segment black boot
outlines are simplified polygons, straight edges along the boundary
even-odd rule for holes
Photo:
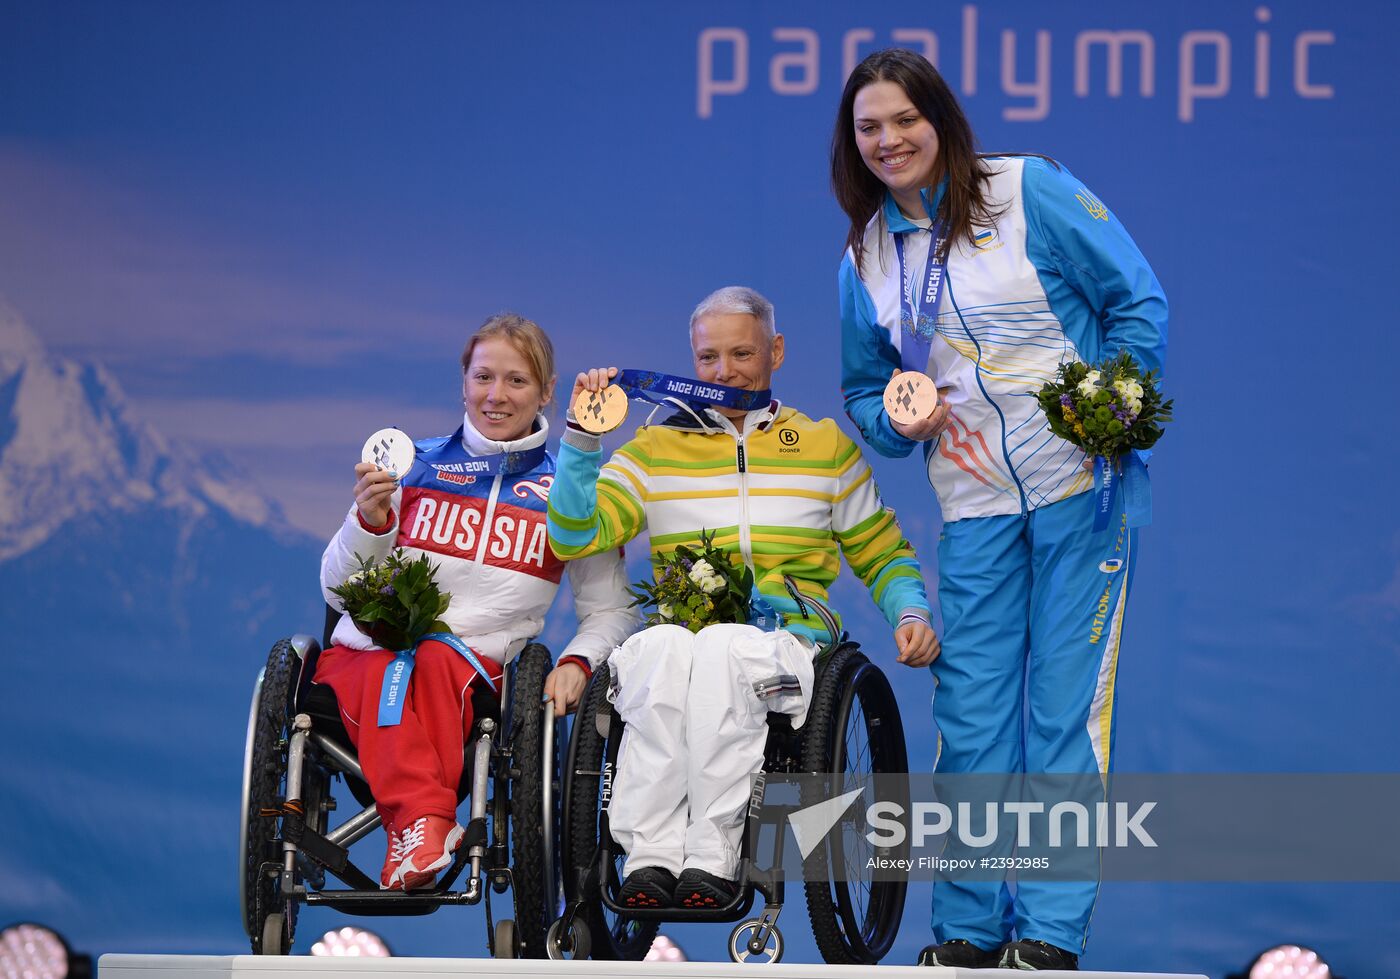
[[[1078,970],[1078,959],[1076,955],[1057,946],[1038,940],[1021,940],[1003,945],[998,968],[1025,970],[1060,970],[1065,971]]]
[[[620,902],[623,906],[631,908],[666,908],[675,906],[675,890],[678,880],[670,871],[657,867],[643,867],[629,874],[623,883],[619,896]]]
[[[973,969],[996,967],[998,960],[997,950],[987,951],[969,941],[962,939],[952,939],[943,943],[926,946],[920,953],[917,964],[921,966],[934,966]]]

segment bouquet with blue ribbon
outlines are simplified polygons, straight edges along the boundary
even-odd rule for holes
[[[1144,463],[1163,433],[1162,425],[1171,420],[1173,402],[1162,398],[1155,371],[1144,372],[1129,352],[1124,351],[1094,367],[1081,362],[1060,364],[1056,379],[1044,385],[1036,396],[1052,432],[1094,457],[1097,495],[1094,530],[1105,530],[1119,483],[1123,486],[1128,526],[1143,526],[1150,522],[1150,491]]]
[[[342,585],[329,589],[339,597],[356,627],[382,648],[396,653],[394,659],[386,665],[381,685],[378,727],[390,727],[401,723],[404,699],[413,671],[415,653],[419,644],[427,639],[444,643],[468,661],[494,693],[497,685],[480,657],[453,634],[440,616],[446,612],[451,596],[440,589],[435,578],[435,566],[426,555],[414,560],[406,560],[402,549],[396,549],[380,563],[355,554],[360,566]]]
[[[393,651],[413,649],[427,634],[450,631],[440,617],[447,611],[451,595],[440,590],[435,578],[435,566],[426,555],[414,560],[406,560],[403,549],[395,549],[388,557],[379,562],[356,555],[359,567],[342,585],[329,589],[342,600],[344,609],[357,627],[380,647]]]

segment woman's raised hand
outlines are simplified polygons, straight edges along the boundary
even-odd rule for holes
[[[355,466],[356,482],[354,486],[354,498],[362,520],[368,527],[383,527],[388,523],[392,496],[398,485],[391,473],[369,462],[361,462]]]
[[[570,401],[570,405],[581,391],[598,391],[607,387],[609,383],[619,372],[616,367],[607,367],[605,368],[594,368],[577,375]]]

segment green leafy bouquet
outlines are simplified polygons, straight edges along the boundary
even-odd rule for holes
[[[1052,432],[1093,456],[1113,459],[1130,450],[1150,449],[1162,435],[1162,424],[1171,420],[1172,400],[1163,400],[1156,384],[1156,371],[1143,372],[1130,354],[1125,351],[1095,367],[1080,362],[1060,364],[1057,379],[1044,385],[1036,397],[1046,415]]]
[[[734,567],[725,553],[714,546],[714,535],[702,531],[700,548],[679,546],[670,554],[658,559],[654,567],[654,580],[637,582],[629,592],[635,600],[631,605],[644,608],[653,605],[656,610],[644,613],[647,625],[677,624],[695,634],[711,624],[746,623],[750,617],[750,602],[753,589],[753,574],[746,566]]]
[[[381,562],[355,555],[360,567],[341,585],[329,590],[340,598],[355,625],[379,646],[392,651],[411,649],[428,633],[451,631],[439,617],[447,610],[451,595],[441,591],[435,579],[435,566],[426,555],[414,560],[406,560],[403,549],[396,549]]]

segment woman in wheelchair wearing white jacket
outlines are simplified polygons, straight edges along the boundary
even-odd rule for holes
[[[546,545],[546,503],[556,464],[545,448],[549,426],[541,411],[551,401],[555,380],[552,343],[535,323],[510,313],[489,319],[468,341],[462,356],[464,416],[462,427],[449,437],[418,442],[416,464],[400,480],[367,462],[356,465],[355,503],[322,557],[321,582],[328,603],[342,607],[329,588],[343,583],[357,568],[356,556],[384,558],[397,546],[411,558],[428,553],[437,565],[437,580],[452,599],[443,620],[475,655],[475,665],[443,642],[420,643],[399,724],[379,727],[378,710],[384,670],[395,654],[378,648],[344,615],[320,658],[315,680],[332,686],[390,840],[380,884],[387,889],[430,887],[462,842],[464,830],[456,821],[457,791],[472,726],[472,690],[489,679],[493,688],[505,663],[539,632],[566,568]],[[594,666],[638,627],[618,549],[567,566],[580,627],[545,683],[559,715],[576,705]],[[489,476],[466,476],[459,462],[512,452]]]

